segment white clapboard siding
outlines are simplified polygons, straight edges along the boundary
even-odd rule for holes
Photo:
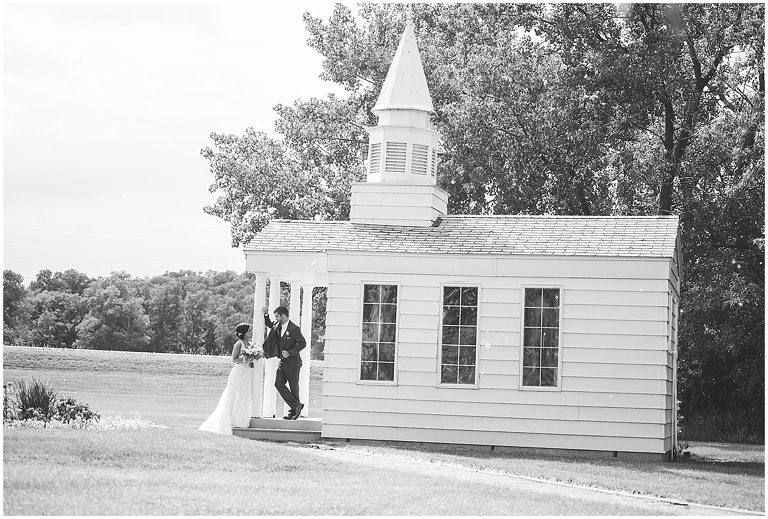
[[[479,343],[482,345],[489,345],[493,346],[497,345],[502,346],[519,346],[520,342],[519,338],[520,334],[520,329],[518,328],[505,330],[504,331],[480,329],[479,338]]]
[[[350,411],[336,410],[326,413],[324,420],[333,424],[433,429],[459,429],[490,432],[497,431],[562,435],[567,434],[591,436],[629,436],[637,438],[654,438],[661,439],[665,437],[663,424],[627,422],[595,422],[584,420],[540,419],[488,416],[472,416],[448,413],[444,414],[427,413],[428,409],[411,413],[377,411],[365,410]]]
[[[435,358],[429,358],[407,357],[399,354],[398,361],[398,369],[401,373],[405,371],[422,372],[436,374],[437,372],[437,362]]]
[[[495,286],[498,283],[494,280],[488,285],[484,285],[482,295],[483,303],[496,303],[519,304],[521,300],[521,291],[520,287],[514,288],[499,287]]]
[[[665,424],[667,421],[666,411],[659,409],[614,408],[582,406],[577,408],[577,419],[589,421],[606,421],[626,423],[634,422],[637,423],[644,423]]]
[[[580,377],[575,377],[563,375],[562,380],[562,387],[563,391],[577,391],[598,392],[621,393],[630,393],[667,394],[667,380],[656,380],[597,377],[590,378]]]
[[[338,311],[334,309],[326,312],[326,327],[345,326],[357,326],[361,323],[359,314],[356,312],[342,311]]]
[[[366,254],[329,254],[329,287],[323,395],[323,436],[330,437],[371,438],[594,450],[616,450],[636,452],[662,452],[672,420],[671,372],[668,367],[669,297],[668,262],[623,259],[452,257],[438,255]],[[563,287],[561,390],[519,389],[519,371],[523,285]],[[454,283],[480,286],[477,386],[438,386],[442,286]],[[399,284],[396,381],[380,383],[359,380],[361,285],[366,282]],[[496,278],[497,272],[509,275]]]
[[[545,286],[549,285],[558,286],[562,285],[567,290],[573,290],[621,292],[633,293],[646,292],[666,292],[668,281],[664,279],[642,278],[604,279],[593,277],[526,277],[524,278],[518,278],[527,285],[534,285]]]
[[[398,327],[401,329],[419,329],[434,330],[438,328],[440,324],[440,319],[437,314],[433,315],[417,315],[407,314],[401,310],[399,317]]]
[[[567,311],[564,309],[563,324],[563,331],[566,333],[600,333],[622,335],[645,336],[662,336],[666,337],[668,333],[668,326],[666,322],[656,321],[626,321],[593,319],[571,319],[567,317]]]
[[[519,367],[519,364],[517,360],[495,360],[481,358],[478,365],[478,371],[484,375],[513,375],[517,376]]]
[[[481,360],[496,361],[508,361],[512,360],[518,362],[519,351],[518,346],[506,344],[493,344],[481,339],[479,349],[479,356]]]
[[[405,342],[414,342],[426,344],[438,344],[438,330],[436,329],[429,330],[425,329],[406,328],[404,329],[400,329],[398,335],[398,340]]]
[[[623,348],[624,349],[612,348],[578,348],[569,345],[562,348],[562,360],[570,364],[579,362],[588,363],[624,364],[661,365],[666,365],[669,355],[667,351]]]
[[[326,343],[337,339],[346,340],[359,340],[359,325],[337,325],[330,326],[326,325],[326,333],[325,337]]]
[[[439,284],[435,284],[431,286],[414,285],[406,284],[409,278],[413,279],[415,276],[403,276],[402,279],[401,300],[416,301],[424,301],[430,303],[440,301],[440,291]]]
[[[331,310],[335,312],[345,312],[356,313],[360,311],[361,301],[359,295],[355,297],[334,297],[329,299],[333,305]],[[327,314],[326,314],[326,324],[328,323]],[[326,307],[326,312],[329,310]]]
[[[480,372],[478,386],[482,389],[497,389],[516,390],[519,386],[517,373],[503,374],[488,374]]]
[[[667,367],[663,365],[619,364],[595,363],[568,363],[563,361],[562,371],[570,377],[601,377],[625,379],[626,378],[639,378],[653,380],[667,380]]]
[[[492,257],[478,256],[454,256],[438,254],[429,254],[419,255],[395,253],[391,254],[384,253],[362,254],[328,252],[328,272],[335,272],[360,273],[363,279],[370,278],[374,276],[378,279],[385,279],[389,276],[393,278],[402,275],[438,275],[461,276],[469,272],[476,276],[495,276],[497,272],[496,260]],[[381,273],[397,272],[397,275]]]
[[[356,366],[353,368],[344,368],[332,366],[324,366],[324,380],[331,382],[342,382],[354,384],[358,382],[358,370]]]
[[[339,276],[339,274],[333,273],[329,273],[329,284],[327,292],[328,302],[336,298],[343,298],[343,297],[355,299],[359,299],[361,295],[361,291],[359,281],[353,284],[338,282],[334,279]]]
[[[352,353],[335,353],[335,354],[326,356],[323,365],[324,369],[331,368],[338,368],[357,369],[359,360],[359,356],[354,352]]]
[[[614,334],[584,333],[575,333],[563,332],[563,347],[573,348],[577,348],[624,349],[635,349],[658,350],[665,351],[667,348],[667,340],[666,336],[639,336]]]
[[[609,305],[650,306],[667,307],[668,303],[668,293],[666,290],[662,291],[643,291],[633,292],[601,290],[602,291],[564,289],[563,300],[564,312],[573,304]]]
[[[394,398],[424,401],[477,402],[520,404],[548,406],[584,406],[632,408],[637,409],[668,409],[671,397],[655,394],[548,391],[513,391],[497,389],[471,390],[466,389],[429,386],[393,386],[362,384],[351,384],[326,378],[323,385],[323,394],[331,396],[353,396],[369,399],[373,402],[379,399]]]
[[[498,318],[510,318],[521,315],[521,305],[518,303],[506,303],[490,302],[483,300],[481,304],[481,314],[482,318],[487,318],[491,317]]]
[[[516,257],[498,258],[497,263],[497,275],[506,277],[529,278],[559,278],[570,277],[613,279],[667,279],[669,269],[667,260],[616,258],[581,258],[541,257]]]
[[[555,435],[543,435],[539,434],[456,430],[445,430],[387,427],[342,425],[323,423],[321,435],[325,438],[348,438],[413,442],[451,443],[456,444],[506,446],[551,449],[563,449],[652,453],[663,453],[664,443],[662,439],[646,438],[591,436],[579,436],[571,434]]]
[[[437,382],[436,375],[432,373],[414,372],[400,371],[399,376],[399,385],[408,386],[406,385],[425,386],[435,386]]]
[[[329,340],[327,337],[324,348],[324,352],[327,360],[329,355],[341,354],[343,355],[352,354],[356,355],[359,347],[359,341],[356,339],[335,339]]]
[[[581,420],[595,422],[645,423],[662,425],[669,422],[667,411],[656,409],[581,407],[562,405],[547,406],[524,404],[511,404],[503,402],[452,402],[443,400],[431,401],[427,404],[420,400],[388,399],[379,399],[376,412],[399,413],[412,413],[428,415],[461,415],[465,416],[528,419],[553,419],[571,421]],[[344,411],[371,411],[368,399],[357,397],[337,397],[331,397],[333,409]]]
[[[401,340],[397,346],[397,353],[399,356],[416,357],[433,359],[436,359],[437,351],[437,344],[427,344],[411,342],[406,342]]]
[[[520,319],[518,316],[512,317],[492,317],[481,314],[479,325],[480,331],[509,332],[519,331],[520,327]]]
[[[411,317],[419,319],[423,319],[425,316],[430,317],[436,317],[440,315],[440,304],[437,300],[433,301],[427,301],[406,299],[402,294],[399,306],[399,312],[402,317]]]
[[[565,312],[569,319],[587,319],[620,320],[647,321],[666,321],[667,317],[667,311],[665,307],[655,306],[606,305],[590,304],[571,304],[569,303]]]

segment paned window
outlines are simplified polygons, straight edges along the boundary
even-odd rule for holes
[[[457,287],[443,286],[441,371],[440,380],[441,384],[463,384],[476,385],[477,345],[478,313],[478,287]]]
[[[558,381],[560,323],[560,288],[525,288],[522,385],[528,387],[557,387]]]
[[[362,327],[361,362],[360,380],[394,381],[397,319],[397,307],[398,285],[364,284]]]

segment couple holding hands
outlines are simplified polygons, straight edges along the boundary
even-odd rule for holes
[[[306,347],[306,342],[299,327],[289,319],[289,311],[281,305],[274,310],[275,322],[270,319],[266,307],[263,308],[265,324],[271,330],[261,347],[265,358],[277,357],[280,359],[275,378],[275,387],[291,410],[283,419],[294,420],[298,419],[304,406],[299,400],[299,375],[302,364],[299,352]],[[227,385],[215,410],[198,429],[230,435],[233,427],[247,427],[250,422],[250,397],[253,379],[249,368],[252,358],[259,358],[263,355],[258,349],[253,355],[253,348],[248,337],[251,326],[243,322],[234,329],[239,341],[233,346],[232,357],[233,367],[230,373]]]

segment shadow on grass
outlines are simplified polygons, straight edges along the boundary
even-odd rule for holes
[[[765,477],[765,463],[742,461],[724,461],[710,460],[706,458],[692,457],[691,459],[682,461],[677,465],[682,468],[695,470],[705,472],[717,472],[725,474],[740,474],[758,477]]]
[[[642,473],[655,474],[662,472],[674,472],[681,470],[712,474],[737,475],[760,478],[765,478],[765,462],[747,461],[743,459],[724,459],[720,456],[702,455],[693,454],[691,458],[672,462],[635,459],[628,457],[618,457],[583,454],[558,455],[554,454],[508,450],[492,450],[486,446],[467,446],[436,444],[420,444],[393,442],[356,441],[351,444],[386,448],[410,453],[446,455],[468,460],[513,460],[527,461],[538,464],[555,463],[574,467],[574,471],[585,464],[596,466],[625,466]],[[718,445],[718,451],[726,451],[734,458],[749,457],[750,451],[760,450],[753,445],[723,445]],[[337,446],[350,445],[342,441],[336,441]]]

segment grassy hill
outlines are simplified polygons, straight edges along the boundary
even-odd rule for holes
[[[733,511],[689,506],[675,506],[658,501],[657,497],[736,509],[765,511],[764,446],[727,444],[691,444],[692,459],[677,463],[651,462],[612,458],[588,459],[473,447],[326,441],[314,446],[256,441],[195,430],[215,407],[232,365],[226,357],[3,347],[3,383],[23,377],[48,380],[60,389],[60,396],[73,396],[103,415],[140,416],[164,427],[135,430],[3,429],[4,514],[9,515],[654,515],[724,515]],[[311,363],[310,415],[321,416],[321,363]],[[600,489],[600,493],[593,490],[551,485],[547,481]],[[296,489],[291,500],[286,486]]]

